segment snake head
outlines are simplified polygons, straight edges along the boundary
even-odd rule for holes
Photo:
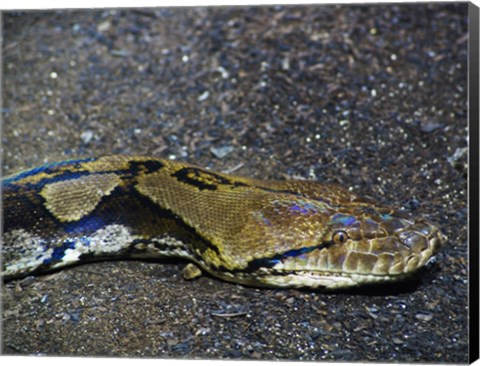
[[[345,276],[350,279],[357,285],[378,282],[387,282],[399,280],[410,276],[435,259],[434,255],[447,238],[434,223],[423,217],[415,218],[405,212],[371,206],[359,205],[349,212],[334,214],[328,223],[329,231],[326,235],[332,238],[332,253],[328,267],[341,273],[340,277]]]
[[[358,200],[334,206],[317,200],[295,198],[273,202],[257,214],[257,222],[263,225],[261,240],[265,248],[276,248],[275,252],[265,252],[248,263],[247,271],[254,274],[255,280],[246,280],[245,283],[290,287],[304,287],[333,289],[353,287],[368,284],[399,281],[410,276],[432,261],[437,251],[446,238],[435,224],[423,217],[414,218],[406,212],[377,207],[370,202]],[[262,253],[260,245],[255,252]]]

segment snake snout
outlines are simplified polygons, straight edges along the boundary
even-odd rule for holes
[[[429,245],[429,243],[426,237],[420,233],[413,231],[403,231],[398,234],[398,237],[402,244],[406,246],[410,249],[415,253],[418,254],[427,249]]]
[[[424,218],[421,218],[408,227],[398,233],[397,234],[398,239],[415,253],[419,254],[427,250],[434,252],[444,243],[447,238],[434,223]]]

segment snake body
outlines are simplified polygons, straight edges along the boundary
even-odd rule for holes
[[[429,262],[444,239],[438,227],[426,218],[412,218],[409,214],[379,206],[338,186],[298,180],[276,181],[263,181],[213,172],[188,164],[148,157],[114,155],[53,163],[19,173],[3,179],[3,276],[8,279],[39,273],[79,262],[98,259],[178,257],[186,258],[208,273],[227,281],[256,286],[280,287],[343,288],[365,284],[400,280],[412,274]]]

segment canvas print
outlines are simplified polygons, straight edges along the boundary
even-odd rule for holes
[[[465,363],[468,358],[467,267],[468,3],[421,3],[417,4],[336,4],[19,11],[3,12],[2,85],[2,353],[8,355],[86,356],[193,359]]]

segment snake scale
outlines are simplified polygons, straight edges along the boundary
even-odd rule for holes
[[[299,180],[265,181],[217,173],[188,164],[150,157],[113,155],[96,158],[87,158],[53,163],[21,172],[3,179],[3,261],[2,274],[6,280],[43,272],[80,262],[99,259],[181,257],[189,260],[202,270],[226,281],[262,287],[298,287],[335,289],[375,283],[397,281],[409,276],[430,262],[445,238],[437,226],[424,217],[413,218],[409,213],[379,206],[339,186]]]

